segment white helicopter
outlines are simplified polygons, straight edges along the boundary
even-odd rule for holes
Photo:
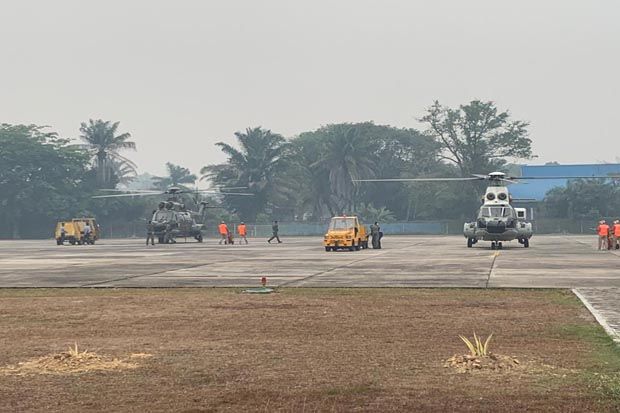
[[[601,179],[618,178],[611,176],[560,176],[540,177],[532,176],[508,177],[502,172],[493,172],[487,175],[474,174],[470,177],[444,178],[405,178],[383,179],[369,179],[357,180],[353,182],[420,182],[443,181],[488,181],[489,185],[486,190],[476,221],[464,224],[463,234],[467,240],[467,247],[470,248],[480,240],[491,242],[491,249],[503,249],[503,242],[516,240],[526,248],[528,248],[533,234],[532,225],[527,219],[525,208],[513,208],[512,203],[514,201],[510,195],[506,184],[515,183],[521,180],[556,179]],[[522,199],[518,201],[534,201]]]

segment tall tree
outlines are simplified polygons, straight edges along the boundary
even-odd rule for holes
[[[33,125],[16,125],[0,124],[0,235],[16,238],[34,233],[41,235],[41,227],[44,234],[48,235],[53,222],[60,217],[68,217],[80,207],[82,199],[89,195],[89,172],[86,168],[88,161],[88,154],[74,146],[68,145],[68,140],[59,138],[56,133],[46,131],[44,127]]]
[[[358,190],[359,184],[354,182],[354,180],[374,177],[375,171],[377,145],[361,128],[350,124],[328,125],[318,130],[317,134],[323,134],[323,154],[314,166],[318,166],[329,172],[329,183],[332,193],[332,197],[338,213],[353,211],[355,207],[355,196]]]
[[[123,161],[126,167],[136,169],[136,165],[130,160],[121,155],[120,151],[127,149],[135,150],[136,146],[134,142],[127,140],[132,136],[128,133],[117,134],[119,122],[112,123],[108,121],[90,119],[87,123],[81,123],[80,131],[81,133],[80,137],[85,143],[85,147],[89,152],[93,160],[93,164],[97,172],[97,181],[100,186],[104,188],[109,188],[115,186],[114,177],[114,166],[113,161]]]
[[[197,176],[191,173],[189,169],[178,165],[173,164],[169,162],[165,164],[168,171],[168,176],[162,177],[156,177],[153,179],[155,187],[159,189],[165,190],[171,186],[179,186],[184,187],[184,184],[194,184],[197,179]]]
[[[278,206],[273,204],[278,200],[280,193],[277,183],[280,175],[284,169],[286,152],[288,145],[282,136],[260,127],[247,128],[245,132],[236,132],[235,137],[240,148],[238,149],[224,142],[215,143],[228,157],[226,164],[204,166],[201,170],[202,179],[212,179],[216,185],[234,187],[248,187],[247,191],[254,194],[253,198],[246,197],[224,196],[224,202],[230,209],[238,212],[242,219],[253,221],[259,212],[263,212],[267,206]]]
[[[493,102],[475,100],[466,105],[461,105],[457,110],[443,106],[437,101],[428,109],[426,115],[419,119],[428,125],[428,133],[438,141],[443,151],[442,158],[457,165],[462,176],[466,176],[473,173],[487,173],[502,167],[508,159],[527,159],[532,157],[531,142],[528,136],[528,122],[510,119],[510,114],[506,111],[499,112]]]

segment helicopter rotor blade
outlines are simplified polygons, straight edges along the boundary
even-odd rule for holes
[[[108,198],[130,197],[150,196],[163,195],[165,195],[163,193],[159,192],[154,192],[152,193],[130,193],[120,194],[106,195],[102,195],[92,196],[91,198],[95,199]]]
[[[98,191],[105,192],[113,192],[132,193],[161,193],[161,191],[155,190],[133,190],[113,189],[98,189]]]
[[[487,178],[471,177],[463,177],[459,178],[399,178],[377,179],[363,179],[351,180],[354,182],[422,182],[445,181],[472,181],[481,180]]]
[[[507,177],[508,179],[521,180],[534,180],[555,179],[620,179],[620,176],[608,175],[604,176],[598,175],[600,176],[521,176]]]

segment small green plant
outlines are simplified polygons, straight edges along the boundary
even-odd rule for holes
[[[479,338],[474,331],[474,344],[466,337],[459,335],[460,338],[465,344],[468,348],[472,356],[487,356],[489,353],[489,343],[493,335],[494,334],[490,334],[487,339],[483,343],[480,337]]]

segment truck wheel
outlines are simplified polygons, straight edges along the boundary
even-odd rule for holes
[[[362,242],[363,241],[359,240],[357,245],[355,246],[355,250],[358,251],[360,251],[362,248]]]
[[[200,243],[204,242],[203,241],[203,238],[201,234],[200,233],[197,237],[196,235],[196,240]]]
[[[331,251],[331,247],[327,246],[326,245],[325,250],[326,252],[330,252]]]
[[[529,239],[525,239],[524,238],[523,243],[524,248],[528,248],[529,246]]]
[[[468,238],[467,241],[467,247],[470,248],[473,246],[473,240],[472,238]]]
[[[74,240],[70,240],[70,244],[73,245],[77,244],[76,243],[76,241]]]

